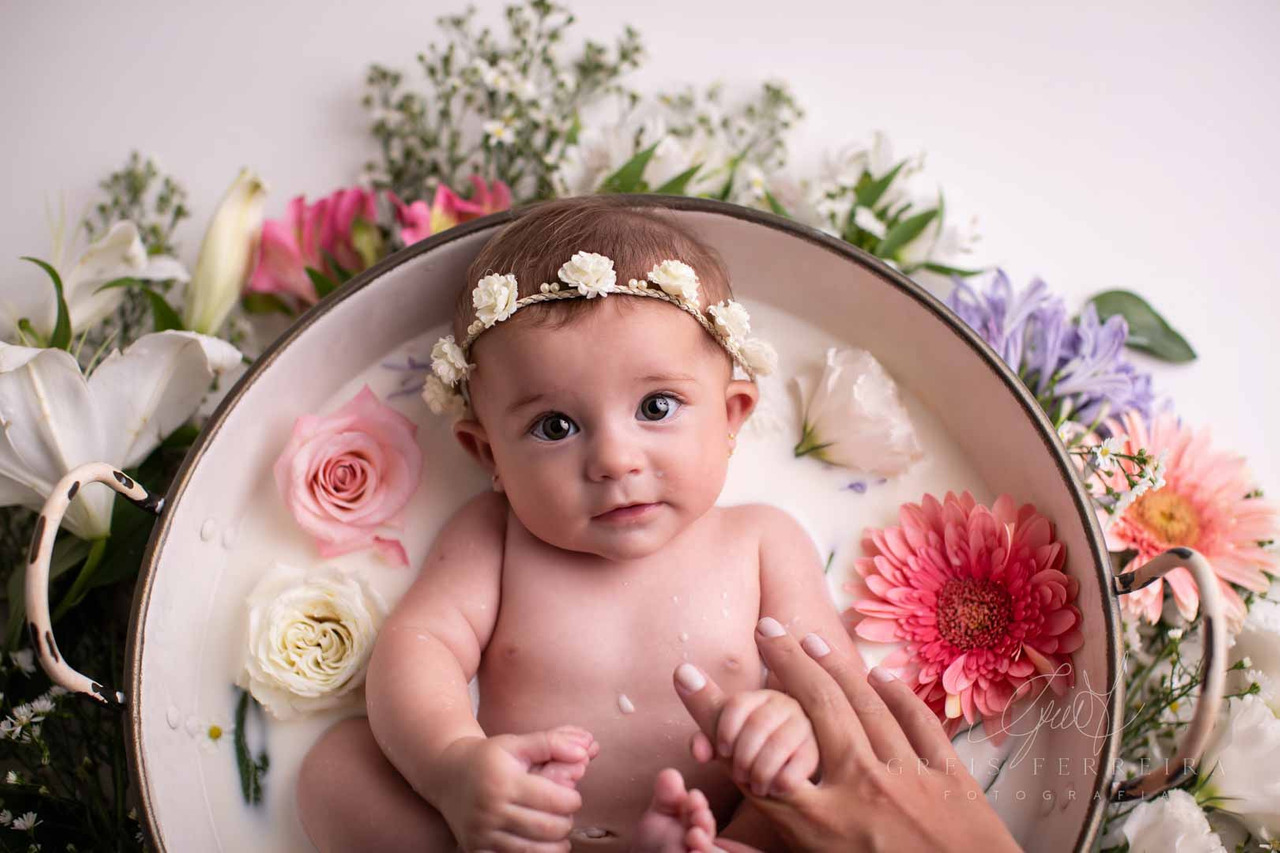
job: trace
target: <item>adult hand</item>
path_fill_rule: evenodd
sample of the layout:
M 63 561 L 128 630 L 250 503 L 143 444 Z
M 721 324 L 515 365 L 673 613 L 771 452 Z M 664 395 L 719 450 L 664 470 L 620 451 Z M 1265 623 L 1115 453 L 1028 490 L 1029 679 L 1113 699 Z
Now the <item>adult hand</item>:
M 832 851 L 927 850 L 999 853 L 1020 849 L 987 801 L 978 783 L 964 768 L 937 718 L 907 685 L 877 667 L 868 674 L 862 660 L 835 652 L 815 633 L 798 642 L 775 620 L 766 616 L 757 626 L 756 639 L 765 664 L 810 717 L 821 756 L 821 782 L 791 780 L 775 786 L 766 796 L 756 797 L 747 785 L 740 790 L 776 827 L 792 850 Z M 692 664 L 683 664 L 674 672 L 677 692 L 701 730 L 691 746 L 699 761 L 710 760 L 727 697 L 714 682 Z

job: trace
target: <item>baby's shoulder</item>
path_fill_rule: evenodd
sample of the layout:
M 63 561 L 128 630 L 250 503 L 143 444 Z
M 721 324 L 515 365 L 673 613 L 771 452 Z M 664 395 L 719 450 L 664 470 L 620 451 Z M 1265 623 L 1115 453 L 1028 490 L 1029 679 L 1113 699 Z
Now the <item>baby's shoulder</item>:
M 762 503 L 752 503 L 721 508 L 723 521 L 738 535 L 750 535 L 762 542 L 780 537 L 788 537 L 794 535 L 797 530 L 803 531 L 798 521 L 786 511 L 776 506 Z

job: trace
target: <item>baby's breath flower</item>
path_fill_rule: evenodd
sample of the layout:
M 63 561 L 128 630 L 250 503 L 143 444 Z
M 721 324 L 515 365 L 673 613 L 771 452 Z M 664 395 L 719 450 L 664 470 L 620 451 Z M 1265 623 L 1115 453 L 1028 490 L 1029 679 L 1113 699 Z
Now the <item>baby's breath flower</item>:
M 507 145 L 513 143 L 516 138 L 516 132 L 514 126 L 506 121 L 500 120 L 488 120 L 483 123 L 482 127 L 488 140 L 492 143 L 498 145 Z

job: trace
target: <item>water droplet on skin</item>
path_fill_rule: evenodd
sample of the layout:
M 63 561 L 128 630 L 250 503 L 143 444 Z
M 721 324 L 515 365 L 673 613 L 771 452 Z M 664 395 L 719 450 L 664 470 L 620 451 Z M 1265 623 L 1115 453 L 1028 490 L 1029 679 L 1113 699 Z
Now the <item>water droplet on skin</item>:
M 207 542 L 212 540 L 216 531 L 216 522 L 211 518 L 204 521 L 200 528 L 199 535 L 202 541 Z
M 727 591 L 723 591 L 721 595 L 722 599 L 727 599 L 728 595 Z
M 655 470 L 654 473 L 655 478 L 662 479 L 665 475 L 663 471 L 659 470 Z
M 172 730 L 177 730 L 181 724 L 181 713 L 177 707 L 171 706 L 167 709 L 166 716 L 167 723 Z
M 677 595 L 673 595 L 672 598 L 673 603 L 679 604 L 679 598 Z
M 728 609 L 726 608 L 722 608 L 722 615 L 726 618 L 728 618 L 730 614 Z
M 688 641 L 689 637 L 688 633 L 682 631 L 679 635 L 679 640 L 683 643 Z
M 624 694 L 620 694 L 618 698 L 618 706 L 623 714 L 629 714 L 634 713 L 635 707 L 631 700 Z

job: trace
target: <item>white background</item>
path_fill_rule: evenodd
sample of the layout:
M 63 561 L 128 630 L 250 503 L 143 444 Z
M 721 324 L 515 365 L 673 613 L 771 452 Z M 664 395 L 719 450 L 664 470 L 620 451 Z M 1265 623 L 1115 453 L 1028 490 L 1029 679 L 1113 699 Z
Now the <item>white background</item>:
M 650 60 L 630 82 L 644 92 L 721 78 L 741 92 L 769 76 L 788 80 L 809 115 L 794 138 L 792 172 L 812 175 L 823 152 L 886 130 L 900 155 L 927 150 L 927 177 L 945 188 L 951 213 L 980 220 L 979 261 L 1003 264 L 1020 286 L 1039 274 L 1074 307 L 1089 294 L 1119 286 L 1144 294 L 1199 351 L 1200 361 L 1177 369 L 1154 365 L 1158 391 L 1172 395 L 1183 418 L 1196 425 L 1212 424 L 1215 446 L 1247 455 L 1261 484 L 1280 495 L 1280 447 L 1268 440 L 1280 416 L 1273 370 L 1280 365 L 1280 172 L 1275 165 L 1280 146 L 1280 2 L 1254 0 L 1221 3 L 993 4 L 832 1 L 653 0 L 625 8 L 578 2 L 571 44 L 585 37 L 610 41 L 629 22 L 643 34 Z M 416 74 L 415 54 L 437 37 L 435 16 L 462 11 L 463 2 L 359 2 L 81 3 L 0 1 L 0 147 L 8 176 L 0 219 L 0 275 L 32 277 L 19 255 L 49 255 L 44 206 L 63 192 L 73 217 L 94 197 L 94 184 L 137 147 L 187 184 L 195 216 L 179 232 L 185 262 L 192 266 L 207 215 L 241 164 L 254 166 L 274 188 L 267 215 L 277 217 L 293 194 L 317 196 L 353 182 L 370 151 L 360 99 L 366 66 L 375 61 Z M 499 4 L 484 0 L 481 19 L 498 22 Z

